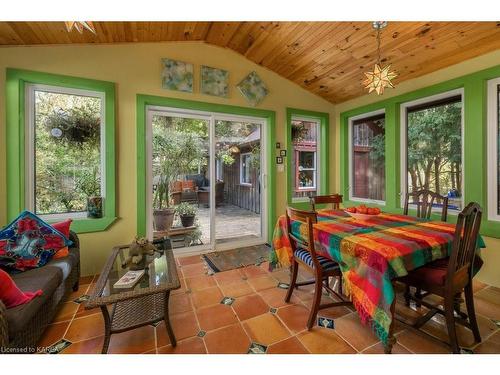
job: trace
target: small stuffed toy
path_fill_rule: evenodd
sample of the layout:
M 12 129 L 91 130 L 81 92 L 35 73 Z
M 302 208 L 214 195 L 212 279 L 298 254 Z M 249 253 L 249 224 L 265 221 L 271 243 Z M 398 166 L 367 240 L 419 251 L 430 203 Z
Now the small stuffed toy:
M 146 264 L 146 255 L 153 255 L 156 249 L 154 245 L 145 238 L 136 236 L 133 242 L 130 244 L 128 256 L 126 258 L 122 263 L 122 267 L 124 268 L 128 266 L 131 270 L 140 270 L 145 268 Z

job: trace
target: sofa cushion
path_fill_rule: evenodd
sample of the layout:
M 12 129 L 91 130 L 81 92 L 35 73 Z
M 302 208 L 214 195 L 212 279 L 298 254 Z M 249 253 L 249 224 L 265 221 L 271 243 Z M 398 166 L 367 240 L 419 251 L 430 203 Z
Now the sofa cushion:
M 14 337 L 16 333 L 24 330 L 29 322 L 39 311 L 43 304 L 53 297 L 54 292 L 58 288 L 62 281 L 62 271 L 59 267 L 47 266 L 20 273 L 11 275 L 17 286 L 23 291 L 30 291 L 42 289 L 42 294 L 28 303 L 8 309 L 6 314 L 8 323 L 9 336 Z
M 45 267 L 55 267 L 59 268 L 62 272 L 62 277 L 65 281 L 70 274 L 73 267 L 78 263 L 79 259 L 79 250 L 74 248 L 70 248 L 67 256 L 59 258 L 55 258 L 50 261 Z
M 71 244 L 71 242 L 68 238 L 45 222 L 37 216 L 28 211 L 24 211 L 20 216 L 2 230 L 0 232 L 0 267 L 8 271 L 21 272 L 30 269 L 44 266 L 53 256 L 55 252 L 62 248 Z

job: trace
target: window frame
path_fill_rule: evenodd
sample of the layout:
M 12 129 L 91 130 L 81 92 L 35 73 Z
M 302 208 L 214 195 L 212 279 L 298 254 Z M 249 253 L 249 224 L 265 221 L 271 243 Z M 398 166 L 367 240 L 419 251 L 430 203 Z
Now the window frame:
M 244 156 L 248 156 L 248 161 L 252 157 L 252 153 L 251 152 L 247 152 L 245 153 L 241 153 L 240 156 L 240 185 L 247 186 L 252 186 L 252 182 L 245 182 L 243 176 L 244 178 L 243 167 L 243 162 Z M 250 166 L 249 168 L 249 174 L 250 172 Z M 251 179 L 251 176 L 248 177 Z
M 292 122 L 297 121 L 313 122 L 316 123 L 316 141 L 315 160 L 315 184 L 314 188 L 310 187 L 301 189 L 297 185 L 297 176 L 298 166 L 296 162 L 295 171 L 291 171 L 291 160 L 288 167 L 291 183 L 289 190 L 289 200 L 293 203 L 300 203 L 309 202 L 309 197 L 294 197 L 293 193 L 297 191 L 303 192 L 312 191 L 316 191 L 316 195 L 320 195 L 326 190 L 323 186 L 322 169 L 322 164 L 321 160 L 322 158 L 324 145 L 321 139 L 324 135 L 323 125 L 325 120 L 326 119 L 312 115 L 296 113 L 289 113 L 289 125 L 287 128 L 290 148 L 292 151 L 293 158 L 298 156 L 297 151 L 301 151 L 301 145 L 297 148 L 294 147 L 293 142 L 291 138 Z M 312 152 L 310 149 L 306 151 Z
M 495 221 L 500 221 L 500 214 L 498 211 L 500 197 L 498 193 L 498 185 L 499 181 L 498 166 L 500 162 L 498 159 L 499 147 L 500 145 L 498 141 L 500 120 L 497 113 L 500 109 L 499 97 L 500 83 L 500 77 L 487 80 L 487 167 L 487 204 L 488 220 Z
M 314 185 L 309 187 L 302 187 L 298 186 L 300 169 L 299 168 L 298 161 L 295 165 L 295 174 L 294 187 L 294 191 L 298 191 L 302 192 L 307 191 L 316 191 L 318 188 L 318 152 L 316 148 L 315 152 L 304 147 L 299 147 L 294 149 L 295 153 L 295 157 L 297 161 L 300 160 L 300 153 L 309 152 L 314 154 L 314 168 L 306 168 L 301 171 L 313 171 L 314 179 Z
M 460 95 L 461 99 L 461 160 L 462 164 L 461 191 L 461 201 L 462 209 L 464 208 L 465 196 L 465 140 L 464 136 L 465 132 L 465 104 L 464 89 L 461 88 L 456 89 L 429 96 L 424 97 L 411 101 L 405 102 L 400 105 L 400 186 L 400 201 L 401 207 L 404 207 L 405 198 L 407 193 L 408 176 L 407 169 L 407 134 L 408 128 L 407 119 L 408 109 L 419 106 L 423 107 L 427 104 L 431 104 L 435 102 L 444 101 Z M 457 215 L 462 210 L 450 210 L 449 208 L 448 213 L 451 215 Z M 439 208 L 433 208 L 432 211 L 436 212 L 440 210 Z M 410 204 L 410 208 L 414 206 Z
M 105 133 L 106 125 L 105 111 L 106 105 L 105 92 L 80 89 L 33 83 L 27 83 L 25 86 L 26 93 L 25 108 L 25 150 L 26 154 L 25 169 L 25 205 L 28 210 L 35 213 L 36 207 L 35 187 L 36 182 L 35 176 L 36 172 L 35 167 L 35 154 L 36 150 L 35 141 L 35 92 L 38 91 L 68 95 L 83 96 L 101 99 L 101 109 L 100 114 L 101 118 L 100 133 L 100 164 L 101 186 L 101 195 L 106 202 L 106 165 L 104 155 L 106 151 Z M 58 213 L 46 214 L 36 214 L 46 221 L 57 221 L 69 219 L 86 219 L 86 211 L 79 212 Z
M 353 130 L 354 122 L 379 116 L 384 115 L 384 122 L 386 114 L 385 108 L 384 108 L 350 117 L 348 119 L 348 174 L 349 184 L 347 188 L 349 193 L 349 201 L 366 203 L 375 204 L 383 206 L 387 205 L 386 204 L 386 200 L 380 200 L 364 198 L 354 197 L 353 194 L 353 180 L 354 176 L 353 169 Z M 386 168 L 385 161 L 384 163 L 384 169 Z M 384 137 L 385 135 L 385 128 L 384 130 Z M 385 186 L 385 180 L 384 183 Z
M 105 180 L 105 190 L 101 194 L 105 196 L 103 218 L 96 218 L 78 217 L 73 220 L 71 229 L 77 233 L 86 233 L 104 231 L 116 221 L 115 173 L 116 169 L 115 148 L 115 83 L 111 82 L 11 68 L 6 68 L 6 75 L 6 141 L 7 169 L 7 220 L 13 220 L 24 210 L 28 209 L 26 198 L 27 183 L 26 176 L 29 165 L 28 151 L 26 147 L 27 127 L 26 107 L 28 99 L 27 92 L 27 86 L 31 84 L 53 86 L 68 89 L 86 90 L 96 92 L 102 92 L 105 97 L 104 108 L 105 134 L 104 138 L 105 146 L 101 151 L 102 159 L 105 164 L 104 173 L 101 178 Z M 48 222 L 56 222 L 62 218 L 56 216 L 50 218 Z

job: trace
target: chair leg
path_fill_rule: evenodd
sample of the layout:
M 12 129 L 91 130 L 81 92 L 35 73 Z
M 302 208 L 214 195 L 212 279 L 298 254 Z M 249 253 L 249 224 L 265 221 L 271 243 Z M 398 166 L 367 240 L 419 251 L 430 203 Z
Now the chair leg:
M 338 279 L 338 291 L 340 295 L 343 295 L 342 277 L 343 276 L 339 276 Z
M 417 298 L 416 302 L 416 306 L 419 307 L 421 307 L 421 303 L 417 300 L 422 298 L 422 289 L 419 287 L 417 287 L 415 293 L 415 297 Z
M 410 302 L 411 298 L 410 297 L 411 295 L 410 290 L 410 286 L 408 285 L 406 285 L 404 294 L 405 304 L 406 306 L 410 306 Z
M 307 330 L 311 330 L 314 324 L 319 308 L 321 300 L 322 294 L 322 279 L 321 275 L 316 275 L 315 290 L 315 291 L 312 303 L 309 317 L 307 325 Z
M 458 344 L 456 332 L 454 313 L 454 300 L 449 296 L 445 298 L 445 315 L 448 332 L 450 343 L 451 348 L 454 354 L 458 354 L 460 351 Z
M 298 263 L 294 260 L 292 260 L 291 271 L 291 275 L 290 282 L 285 299 L 285 301 L 287 304 L 290 300 L 293 290 L 295 287 L 298 271 Z
M 476 342 L 481 342 L 481 338 L 479 330 L 475 313 L 474 301 L 473 300 L 473 288 L 470 282 L 469 285 L 465 287 L 464 294 L 465 296 L 467 312 L 472 329 L 473 334 Z

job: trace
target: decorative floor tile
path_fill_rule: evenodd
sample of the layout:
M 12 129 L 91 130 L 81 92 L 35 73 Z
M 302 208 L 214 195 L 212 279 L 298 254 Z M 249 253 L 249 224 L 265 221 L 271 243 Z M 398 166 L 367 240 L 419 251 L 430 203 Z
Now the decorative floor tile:
M 206 335 L 206 331 L 202 330 L 200 330 L 197 335 L 199 337 L 204 337 Z
M 149 324 L 154 327 L 156 327 L 162 322 L 160 321 L 156 322 Z
M 460 354 L 474 354 L 473 350 L 465 348 L 460 348 Z
M 492 319 L 492 320 L 495 324 L 496 326 L 500 328 L 500 320 Z
M 232 305 L 235 300 L 234 298 L 230 297 L 224 297 L 221 301 L 220 303 L 226 305 Z
M 267 350 L 267 346 L 253 342 L 252 342 L 247 353 L 248 354 L 265 354 Z
M 90 296 L 85 294 L 86 295 L 83 295 L 73 300 L 73 302 L 77 303 L 78 304 L 79 304 L 86 301 L 90 298 Z
M 71 342 L 65 339 L 62 339 L 47 349 L 47 353 L 52 354 L 58 354 L 68 347 L 72 344 Z
M 329 318 L 323 317 L 318 317 L 318 321 L 317 322 L 318 326 L 325 328 L 332 329 L 334 329 L 334 320 Z
M 271 314 L 276 314 L 277 310 L 276 308 L 272 308 L 269 310 Z
M 283 289 L 287 289 L 289 288 L 289 284 L 288 283 L 280 282 L 279 282 L 277 286 L 279 288 Z

